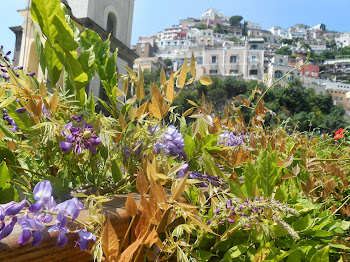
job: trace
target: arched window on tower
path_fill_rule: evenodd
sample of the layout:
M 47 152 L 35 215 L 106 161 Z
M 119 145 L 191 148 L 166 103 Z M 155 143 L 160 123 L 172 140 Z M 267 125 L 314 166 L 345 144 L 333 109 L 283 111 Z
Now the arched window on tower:
M 117 27 L 117 20 L 115 15 L 113 15 L 115 14 L 111 12 L 108 14 L 107 21 L 107 26 L 106 30 L 107 32 L 112 34 L 112 36 L 116 37 Z

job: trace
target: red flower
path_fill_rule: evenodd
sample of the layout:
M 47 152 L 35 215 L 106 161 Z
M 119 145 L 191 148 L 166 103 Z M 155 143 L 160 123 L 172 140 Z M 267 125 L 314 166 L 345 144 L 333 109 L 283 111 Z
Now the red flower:
M 341 128 L 337 131 L 333 131 L 335 134 L 334 139 L 336 140 L 342 138 L 344 136 L 343 131 L 345 131 L 345 130 Z

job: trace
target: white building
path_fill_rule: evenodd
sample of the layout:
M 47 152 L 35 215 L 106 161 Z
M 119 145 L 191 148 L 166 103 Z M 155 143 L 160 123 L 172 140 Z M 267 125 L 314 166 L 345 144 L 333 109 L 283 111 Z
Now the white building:
M 260 24 L 249 21 L 245 21 L 246 25 L 247 28 L 252 29 L 261 30 L 262 28 Z
M 107 0 L 103 1 L 87 0 L 70 0 L 66 1 L 62 0 L 70 10 L 72 14 L 71 16 L 73 20 L 87 28 L 91 29 L 98 33 L 103 40 L 107 39 L 110 32 L 111 49 L 110 52 L 114 52 L 118 47 L 118 56 L 116 62 L 120 73 L 125 74 L 124 64 L 132 68 L 135 57 L 137 59 L 137 54 L 130 49 L 131 34 L 134 6 L 134 0 Z M 45 78 L 39 66 L 39 62 L 35 44 L 33 23 L 30 18 L 30 13 L 28 5 L 27 8 L 18 12 L 24 17 L 23 25 L 11 28 L 16 35 L 15 58 L 16 56 L 15 65 L 20 65 L 36 73 L 39 81 Z M 100 88 L 101 84 L 99 78 L 95 77 L 85 89 L 88 94 L 92 91 L 95 96 L 102 96 L 103 92 Z M 62 78 L 56 85 L 63 85 Z M 39 30 L 38 26 L 35 30 Z
M 342 34 L 337 37 L 335 37 L 335 42 L 336 40 L 337 47 L 341 47 L 350 46 L 350 33 L 344 33 Z

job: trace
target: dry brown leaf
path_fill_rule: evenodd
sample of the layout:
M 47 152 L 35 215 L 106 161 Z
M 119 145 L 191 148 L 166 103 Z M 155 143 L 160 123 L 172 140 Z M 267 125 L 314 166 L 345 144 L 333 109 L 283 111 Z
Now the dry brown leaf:
M 137 205 L 135 201 L 130 194 L 130 192 L 127 197 L 126 206 L 125 204 L 126 213 L 130 216 L 136 216 L 137 212 L 138 212 Z
M 149 186 L 148 181 L 145 175 L 140 171 L 139 172 L 137 176 L 136 183 L 136 187 L 138 191 L 141 195 L 145 195 L 147 193 L 148 189 Z
M 109 216 L 107 222 L 104 226 L 101 239 L 103 252 L 108 261 L 112 261 L 117 258 L 119 250 L 119 240 L 117 235 L 110 221 L 110 220 Z
M 145 241 L 144 240 L 144 245 L 149 248 L 153 246 L 153 244 L 155 244 L 158 240 L 159 238 L 156 230 L 154 229 L 156 228 L 153 228 L 149 235 L 147 237 Z
M 171 200 L 177 200 L 181 196 L 185 189 L 187 180 L 187 174 L 186 176 L 172 185 L 171 190 L 172 193 Z

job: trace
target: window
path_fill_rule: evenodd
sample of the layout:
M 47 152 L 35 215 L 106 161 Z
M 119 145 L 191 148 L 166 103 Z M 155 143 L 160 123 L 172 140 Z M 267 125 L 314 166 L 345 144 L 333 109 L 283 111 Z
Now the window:
M 230 63 L 236 63 L 237 61 L 237 56 L 230 56 Z
M 144 53 L 145 51 L 145 43 L 142 43 L 141 46 L 141 53 Z
M 170 47 L 171 42 L 167 42 L 167 46 L 168 44 Z
M 274 79 L 278 79 L 282 77 L 283 76 L 283 72 L 281 71 L 275 71 L 274 78 Z
M 217 56 L 215 55 L 213 56 L 212 57 L 211 63 L 215 64 L 216 62 L 217 64 Z
M 217 70 L 209 70 L 209 74 L 212 75 L 213 75 L 217 74 Z
M 113 13 L 109 13 L 107 19 L 107 25 L 106 30 L 107 32 L 112 34 L 112 36 L 116 37 L 117 27 L 117 21 L 116 17 Z
M 238 70 L 236 69 L 231 69 L 230 72 L 231 75 L 237 75 L 238 74 Z
M 175 47 L 177 44 L 177 42 L 174 42 Z
M 181 41 L 181 45 L 184 45 L 184 41 Z
M 161 46 L 165 45 L 164 44 L 164 42 L 161 42 Z
M 203 35 L 204 36 L 207 34 L 204 32 Z
M 250 46 L 252 47 L 249 49 L 253 50 L 257 50 L 258 49 L 258 45 L 254 45 L 256 44 Z
M 211 33 L 208 33 L 208 36 L 211 36 Z
M 283 59 L 279 59 L 279 65 L 284 65 L 284 63 Z
M 338 101 L 338 97 L 334 97 L 336 101 L 337 99 Z
M 256 55 L 252 55 L 251 58 L 252 63 L 253 62 L 257 62 L 257 56 Z
M 343 97 L 340 97 L 341 102 L 343 99 Z
M 258 71 L 255 69 L 253 69 L 249 71 L 249 75 L 258 75 Z

